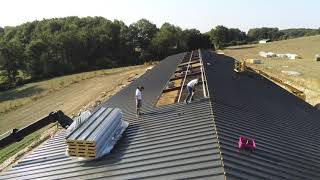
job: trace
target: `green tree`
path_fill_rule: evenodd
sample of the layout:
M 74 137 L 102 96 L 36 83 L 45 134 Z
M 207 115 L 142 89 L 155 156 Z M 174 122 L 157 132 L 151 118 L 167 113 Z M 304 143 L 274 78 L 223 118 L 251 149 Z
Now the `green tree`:
M 182 36 L 181 38 L 182 42 L 181 43 L 184 51 L 188 51 L 196 49 L 205 49 L 212 48 L 212 44 L 210 40 L 210 36 L 205 34 L 201 34 L 199 30 L 195 29 L 187 29 L 182 32 Z
M 137 47 L 141 48 L 142 50 L 146 50 L 149 46 L 153 37 L 154 37 L 158 30 L 158 29 L 155 24 L 152 23 L 146 19 L 142 19 L 138 21 L 137 22 L 130 25 L 129 28 L 131 32 L 130 31 L 133 40 L 134 46 Z
M 4 30 L 1 26 L 0 29 L 0 38 L 1 40 L 4 34 Z
M 201 33 L 195 29 L 184 31 L 179 27 L 165 22 L 159 30 L 156 25 L 145 19 L 142 19 L 128 26 L 121 21 L 115 20 L 113 22 L 101 17 L 89 17 L 81 18 L 73 16 L 73 17 L 46 19 L 39 21 L 30 22 L 14 27 L 10 27 L 0 28 L 1 54 L 1 69 L 5 70 L 6 78 L 13 82 L 17 74 L 20 70 L 34 79 L 57 76 L 77 72 L 137 64 L 142 64 L 145 60 L 160 59 L 173 53 L 200 48 L 206 48 L 211 46 L 207 35 Z
M 42 77 L 45 72 L 44 71 L 44 66 L 48 64 L 47 63 L 42 61 L 45 59 L 41 58 L 45 52 L 46 53 L 47 46 L 43 40 L 39 39 L 34 39 L 36 40 L 32 40 L 28 45 L 26 49 L 26 54 L 28 61 L 27 65 L 28 69 L 28 71 L 30 74 L 32 78 L 37 78 Z
M 252 41 L 257 41 L 263 39 L 269 39 L 273 41 L 275 40 L 279 40 L 282 35 L 283 37 L 284 33 L 282 32 L 280 32 L 278 28 L 273 28 L 264 27 L 260 28 L 254 28 L 249 30 L 248 32 L 248 36 L 251 40 Z
M 0 42 L 0 69 L 4 71 L 4 74 L 7 78 L 9 82 L 9 83 L 13 83 L 16 81 L 16 77 L 18 74 L 18 70 L 22 68 L 23 67 L 22 63 L 23 53 L 23 48 L 20 42 L 16 41 L 11 41 L 7 42 Z
M 151 51 L 153 53 L 149 53 L 149 55 L 154 53 L 154 57 L 158 58 L 162 58 L 170 54 L 178 51 L 179 43 L 179 38 L 181 34 L 182 31 L 180 27 L 177 27 L 173 25 L 168 23 L 164 23 L 161 27 L 159 31 L 152 40 Z
M 241 45 L 241 42 L 245 42 L 247 41 L 247 37 L 245 32 L 240 31 L 239 29 L 231 28 L 228 31 L 228 38 L 227 42 L 233 44 L 231 45 L 235 45 L 240 43 Z
M 4 28 L 4 31 L 3 40 L 7 42 L 14 38 L 16 36 L 17 28 L 13 27 L 8 27 L 8 26 Z
M 116 27 L 117 25 L 120 31 L 119 34 L 119 45 L 116 57 L 119 59 L 119 65 L 123 66 L 127 64 L 137 64 L 138 62 L 138 54 L 136 53 L 135 52 L 133 41 L 133 36 L 129 33 L 131 33 L 129 27 L 125 25 L 125 23 L 121 21 L 116 20 L 113 22 Z
M 216 28 L 211 30 L 210 33 L 211 40 L 215 47 L 215 49 L 219 49 L 225 47 L 228 42 L 228 38 L 229 34 L 228 28 L 227 28 L 223 26 L 217 26 Z

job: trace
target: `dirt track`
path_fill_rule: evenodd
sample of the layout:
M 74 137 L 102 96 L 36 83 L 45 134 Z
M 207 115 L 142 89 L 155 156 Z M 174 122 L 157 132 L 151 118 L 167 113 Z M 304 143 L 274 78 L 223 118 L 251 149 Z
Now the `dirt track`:
M 12 128 L 19 128 L 24 126 L 42 117 L 47 115 L 51 112 L 59 109 L 69 116 L 75 115 L 81 110 L 94 106 L 95 101 L 100 101 L 105 99 L 116 92 L 121 89 L 120 86 L 124 84 L 128 84 L 130 80 L 144 73 L 146 67 L 142 67 L 136 68 L 136 69 L 110 75 L 100 76 L 78 82 L 67 87 L 54 92 L 46 96 L 35 101 L 25 105 L 0 117 L 0 124 L 5 122 L 7 123 L 5 127 L 1 126 L 0 129 L 0 134 Z

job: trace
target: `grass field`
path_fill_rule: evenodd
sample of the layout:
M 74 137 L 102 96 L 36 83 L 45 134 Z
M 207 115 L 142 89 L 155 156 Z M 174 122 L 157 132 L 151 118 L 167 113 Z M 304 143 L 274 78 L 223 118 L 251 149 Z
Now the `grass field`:
M 230 47 L 224 50 L 225 55 L 230 56 L 238 60 L 254 58 L 262 60 L 262 64 L 251 65 L 258 69 L 263 70 L 268 73 L 283 80 L 301 90 L 305 92 L 307 97 L 306 101 L 312 105 L 320 103 L 320 62 L 316 62 L 314 58 L 316 54 L 320 54 L 320 36 L 312 36 L 308 37 L 305 37 L 288 40 L 273 42 L 265 44 L 258 44 L 238 46 Z M 291 53 L 300 55 L 302 59 L 292 60 L 277 58 L 264 58 L 258 55 L 260 51 L 271 52 L 279 54 Z M 291 76 L 283 73 L 283 71 L 296 71 L 302 74 L 299 76 Z
M 0 114 L 0 134 L 1 134 L 12 128 L 20 128 L 38 119 L 47 115 L 52 111 L 60 109 L 66 114 L 71 117 L 85 110 L 93 108 L 101 102 L 104 101 L 117 92 L 125 85 L 129 84 L 130 82 L 144 73 L 149 65 L 139 65 L 141 66 L 136 66 L 90 72 L 60 77 L 45 81 L 27 84 L 18 88 L 7 91 L 0 94 L 2 107 L 6 107 L 5 103 L 18 104 L 19 105 Z M 1 149 L 0 152 L 0 163 L 1 163 L 14 155 L 25 148 L 28 149 L 20 155 L 27 153 L 32 143 L 47 133 L 47 131 L 50 125 L 36 132 L 31 134 L 18 142 Z
M 41 138 L 46 131 L 56 125 L 53 124 L 51 124 L 47 126 L 27 136 L 23 139 L 20 141 L 10 145 L 1 149 L 0 150 L 0 163 L 2 163 L 9 158 L 13 156 L 18 152 L 23 149 L 27 147 L 32 143 L 40 138 Z
M 32 83 L 27 84 L 17 88 L 2 92 L 0 92 L 0 114 L 7 112 L 23 105 L 40 98 L 46 95 L 51 92 L 55 91 L 68 86 L 72 84 L 77 83 L 80 81 L 101 75 L 106 75 L 115 73 L 129 70 L 135 68 L 134 66 L 131 67 L 119 68 L 89 72 L 82 73 L 65 76 L 55 78 L 48 80 Z
M 47 115 L 51 112 L 59 109 L 68 115 L 72 115 L 91 102 L 102 96 L 107 96 L 122 85 L 127 83 L 128 79 L 140 74 L 144 73 L 146 66 L 142 65 L 140 66 L 136 66 L 90 72 L 60 77 L 44 81 L 27 84 L 23 86 L 3 92 L 0 92 L 0 133 L 1 134 L 12 128 L 20 128 L 42 117 Z

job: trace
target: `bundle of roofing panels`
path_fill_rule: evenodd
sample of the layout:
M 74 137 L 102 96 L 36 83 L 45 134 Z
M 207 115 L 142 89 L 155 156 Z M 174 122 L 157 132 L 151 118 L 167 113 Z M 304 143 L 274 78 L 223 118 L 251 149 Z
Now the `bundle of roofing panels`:
M 128 122 L 122 121 L 122 113 L 120 109 L 116 108 L 106 108 L 102 107 L 88 117 L 88 119 L 74 129 L 68 134 L 66 138 L 67 148 L 67 155 L 74 157 L 80 157 L 92 159 L 98 158 L 110 152 L 116 142 L 121 136 L 124 131 L 128 126 Z
M 67 131 L 67 136 L 71 133 L 78 127 L 87 120 L 88 120 L 88 119 L 91 115 L 92 113 L 88 110 L 86 111 L 81 113 L 80 116 L 79 116 L 74 119 L 72 124 L 68 127 L 66 133 Z

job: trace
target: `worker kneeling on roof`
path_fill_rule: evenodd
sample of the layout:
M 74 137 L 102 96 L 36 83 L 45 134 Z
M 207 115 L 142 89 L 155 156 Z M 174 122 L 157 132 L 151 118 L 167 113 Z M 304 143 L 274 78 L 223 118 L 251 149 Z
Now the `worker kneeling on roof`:
M 195 88 L 199 81 L 199 78 L 195 79 L 194 79 L 190 81 L 187 85 L 188 94 L 184 102 L 187 104 L 192 102 L 190 101 L 192 101 L 195 89 Z

